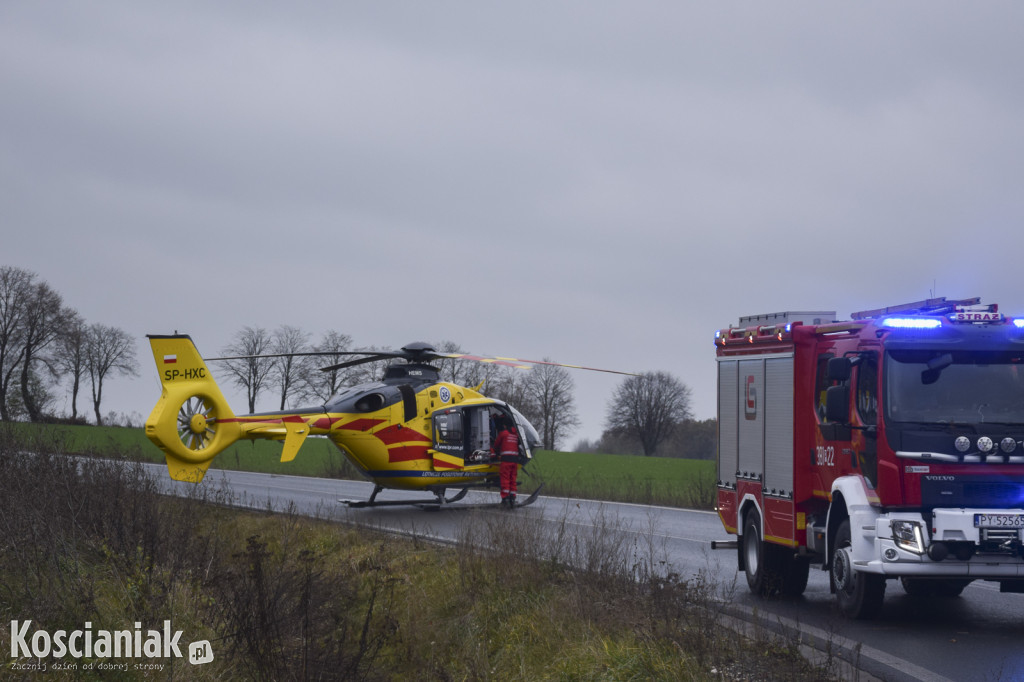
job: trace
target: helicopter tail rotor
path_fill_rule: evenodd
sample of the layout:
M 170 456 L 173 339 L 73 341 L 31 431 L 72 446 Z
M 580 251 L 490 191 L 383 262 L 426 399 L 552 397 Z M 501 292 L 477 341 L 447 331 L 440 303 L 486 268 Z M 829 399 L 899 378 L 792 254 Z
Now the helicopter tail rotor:
M 163 390 L 160 398 L 146 422 L 145 429 L 147 437 L 164 452 L 172 479 L 199 483 L 216 455 L 240 437 L 241 430 L 227 402 L 206 366 L 190 337 L 186 335 L 162 336 L 149 336 Z

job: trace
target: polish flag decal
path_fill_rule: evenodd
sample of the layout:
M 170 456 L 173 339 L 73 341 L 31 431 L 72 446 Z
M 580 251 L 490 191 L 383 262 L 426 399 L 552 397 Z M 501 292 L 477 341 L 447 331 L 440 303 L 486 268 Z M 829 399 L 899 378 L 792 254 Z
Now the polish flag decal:
M 177 355 L 165 355 L 163 358 L 163 364 L 173 364 L 177 362 Z

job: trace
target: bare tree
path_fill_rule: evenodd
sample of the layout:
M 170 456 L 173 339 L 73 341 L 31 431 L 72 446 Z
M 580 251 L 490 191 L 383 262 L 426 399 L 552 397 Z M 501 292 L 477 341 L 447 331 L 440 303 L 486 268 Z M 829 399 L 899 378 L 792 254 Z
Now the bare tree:
M 316 400 L 323 403 L 338 392 L 343 385 L 350 383 L 354 368 L 333 370 L 324 372 L 319 368 L 343 362 L 349 358 L 339 355 L 330 356 L 331 352 L 349 351 L 353 342 L 350 336 L 333 330 L 328 330 L 319 342 L 312 347 L 312 351 L 326 354 L 322 356 L 305 357 L 301 360 L 300 365 L 298 392 L 303 401 Z
M 49 398 L 47 390 L 47 375 L 55 380 L 57 375 L 52 355 L 52 347 L 71 311 L 63 305 L 62 297 L 44 281 L 37 279 L 35 273 L 19 268 L 4 265 L 0 270 L 0 418 L 8 420 L 12 419 L 12 383 L 17 376 L 20 393 L 17 402 L 32 421 L 41 419 L 43 406 Z
M 35 275 L 23 269 L 10 266 L 1 266 L 0 271 L 0 419 L 7 421 L 12 419 L 8 398 L 11 382 L 21 366 L 24 355 L 25 318 L 27 317 L 30 292 Z
M 103 385 L 107 377 L 113 374 L 123 376 L 136 376 L 138 372 L 135 341 L 128 333 L 121 329 L 100 324 L 93 324 L 88 327 L 86 350 L 86 365 L 91 384 L 93 405 L 97 425 L 102 425 L 101 406 Z
M 300 374 L 301 360 L 293 354 L 307 352 L 309 334 L 295 327 L 281 324 L 272 334 L 271 353 L 280 356 L 272 359 L 272 370 L 269 378 L 276 384 L 280 401 L 280 410 L 284 410 L 289 397 L 295 390 L 300 380 Z
M 453 358 L 443 358 L 432 363 L 437 366 L 441 380 L 473 388 L 480 386 L 483 393 L 492 398 L 511 404 L 532 422 L 536 419 L 538 412 L 527 382 L 530 367 L 515 367 L 505 363 Z M 434 347 L 441 353 L 463 354 L 467 352 L 456 343 L 447 339 Z
M 389 368 L 396 362 L 405 363 L 404 359 L 399 361 L 379 362 L 372 362 L 364 364 L 351 368 L 352 373 L 350 376 L 353 383 L 358 384 L 383 380 Z M 377 351 L 389 351 L 394 350 L 389 346 L 384 346 L 379 348 L 376 346 L 371 346 L 365 350 L 370 352 Z
M 690 401 L 691 391 L 688 386 L 666 372 L 650 372 L 626 378 L 614 391 L 607 413 L 607 430 L 636 438 L 641 442 L 645 456 L 650 456 L 656 453 L 658 445 L 671 436 L 676 425 L 692 416 Z
M 87 373 L 87 362 L 86 353 L 88 342 L 89 328 L 79 314 L 73 313 L 69 317 L 57 343 L 54 354 L 56 364 L 60 372 L 71 379 L 71 421 L 77 420 L 77 398 L 81 388 L 82 380 Z
M 566 368 L 554 365 L 537 364 L 527 373 L 526 382 L 527 390 L 531 393 L 538 412 L 538 419 L 534 426 L 539 430 L 544 449 L 554 450 L 580 423 L 574 400 L 574 381 Z
M 483 383 L 485 384 L 500 374 L 501 366 L 491 362 L 482 362 L 452 358 L 443 358 L 434 362 L 438 368 L 441 379 L 463 386 L 475 387 Z M 455 341 L 446 340 L 434 346 L 439 353 L 461 354 L 467 354 Z
M 486 394 L 491 397 L 506 402 L 514 407 L 533 424 L 537 423 L 540 418 L 540 408 L 535 396 L 529 387 L 528 377 L 533 370 L 506 366 L 500 368 L 496 375 L 491 378 L 485 385 L 484 389 Z
M 249 413 L 255 412 L 255 404 L 263 390 L 274 365 L 272 358 L 258 357 L 270 352 L 272 338 L 264 328 L 246 326 L 236 334 L 233 342 L 221 350 L 224 356 L 243 356 L 242 359 L 224 361 L 229 373 L 236 385 L 246 390 Z
M 36 422 L 42 418 L 43 391 L 33 390 L 42 386 L 41 377 L 35 374 L 39 364 L 55 378 L 57 374 L 52 362 L 52 357 L 49 353 L 62 331 L 71 311 L 64 306 L 62 296 L 45 281 L 37 281 L 29 289 L 22 341 L 24 350 L 22 355 L 20 384 L 23 405 L 31 421 Z

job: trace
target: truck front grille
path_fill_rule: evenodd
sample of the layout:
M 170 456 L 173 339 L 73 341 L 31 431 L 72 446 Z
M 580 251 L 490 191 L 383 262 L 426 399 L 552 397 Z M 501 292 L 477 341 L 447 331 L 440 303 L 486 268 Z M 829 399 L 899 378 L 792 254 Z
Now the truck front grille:
M 981 531 L 981 541 L 984 543 L 995 543 L 1018 542 L 1020 539 L 1020 531 L 1016 529 L 992 529 L 982 528 Z
M 1001 479 L 984 478 L 971 476 L 932 476 L 925 474 L 921 479 L 922 504 L 928 508 L 944 507 L 949 508 L 995 508 L 1008 509 L 1021 508 L 1024 503 L 1024 477 L 1005 477 Z

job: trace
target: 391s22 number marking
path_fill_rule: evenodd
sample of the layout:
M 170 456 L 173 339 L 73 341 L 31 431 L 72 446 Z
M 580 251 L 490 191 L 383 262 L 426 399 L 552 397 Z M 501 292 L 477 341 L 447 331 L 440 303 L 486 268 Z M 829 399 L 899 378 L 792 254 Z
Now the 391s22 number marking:
M 816 446 L 816 464 L 819 466 L 823 466 L 834 467 L 834 456 L 835 450 L 833 446 Z

